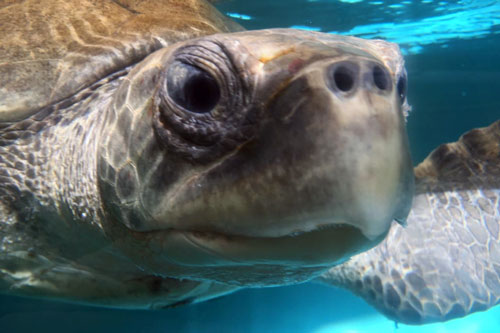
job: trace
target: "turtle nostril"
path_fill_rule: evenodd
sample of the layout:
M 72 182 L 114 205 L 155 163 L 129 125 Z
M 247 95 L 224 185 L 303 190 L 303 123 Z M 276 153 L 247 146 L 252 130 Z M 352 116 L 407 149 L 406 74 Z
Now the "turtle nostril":
M 343 92 L 347 92 L 351 91 L 355 87 L 359 69 L 357 65 L 353 63 L 347 62 L 342 62 L 331 67 L 329 77 L 330 86 L 335 90 L 339 90 Z
M 346 92 L 352 89 L 354 82 L 353 74 L 348 68 L 341 66 L 335 70 L 334 75 L 334 80 L 336 85 L 339 89 L 340 90 Z
M 381 90 L 386 90 L 389 88 L 390 84 L 390 79 L 388 76 L 387 72 L 380 67 L 380 66 L 377 65 L 373 67 L 372 75 L 373 73 L 373 81 L 376 87 Z

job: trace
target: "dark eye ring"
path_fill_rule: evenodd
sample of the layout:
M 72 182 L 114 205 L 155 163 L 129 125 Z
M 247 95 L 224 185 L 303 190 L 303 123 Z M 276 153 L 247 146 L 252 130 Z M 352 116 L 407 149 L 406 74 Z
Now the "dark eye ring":
M 221 94 L 218 82 L 210 73 L 196 66 L 178 61 L 170 66 L 167 73 L 167 84 L 168 94 L 175 103 L 186 110 L 195 113 L 208 113 L 214 109 L 219 102 Z

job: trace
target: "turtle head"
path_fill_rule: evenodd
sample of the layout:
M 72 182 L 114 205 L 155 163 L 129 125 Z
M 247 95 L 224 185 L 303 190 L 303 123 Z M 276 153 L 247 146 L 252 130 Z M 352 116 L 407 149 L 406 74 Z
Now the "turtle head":
M 122 82 L 110 107 L 107 138 L 102 142 L 99 163 L 100 187 L 107 221 L 105 228 L 116 244 L 139 265 L 160 275 L 196 279 L 212 279 L 227 283 L 251 285 L 271 285 L 305 280 L 377 244 L 385 236 L 393 220 L 404 220 L 409 211 L 413 194 L 413 170 L 410 158 L 405 127 L 405 71 L 399 49 L 394 44 L 326 34 L 281 29 L 215 35 L 176 44 L 156 52 L 138 64 Z

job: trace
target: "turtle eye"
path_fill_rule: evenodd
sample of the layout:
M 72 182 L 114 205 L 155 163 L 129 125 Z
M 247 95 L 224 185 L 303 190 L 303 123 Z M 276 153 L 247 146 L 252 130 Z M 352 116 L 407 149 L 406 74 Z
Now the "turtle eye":
M 168 69 L 167 78 L 168 95 L 175 103 L 186 110 L 195 113 L 207 113 L 214 109 L 220 99 L 220 89 L 218 83 L 212 75 L 196 66 L 181 62 L 176 62 Z
M 397 86 L 397 92 L 401 102 L 402 104 L 405 100 L 407 91 L 407 80 L 405 75 L 403 75 L 398 79 Z

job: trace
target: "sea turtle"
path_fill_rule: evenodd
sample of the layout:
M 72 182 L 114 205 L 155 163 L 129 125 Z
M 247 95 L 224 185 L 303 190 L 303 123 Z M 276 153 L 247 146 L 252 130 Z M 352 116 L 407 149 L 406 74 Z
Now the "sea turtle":
M 56 298 L 78 302 L 130 308 L 156 308 L 204 300 L 248 286 L 272 286 L 311 280 L 336 265 L 348 274 L 345 280 L 331 270 L 324 277 L 330 281 L 348 281 L 350 272 L 341 263 L 381 242 L 395 220 L 403 225 L 410 210 L 414 191 L 414 178 L 405 129 L 406 101 L 406 74 L 398 47 L 392 43 L 287 29 L 246 31 L 219 13 L 205 0 L 114 0 L 104 1 L 78 0 L 8 0 L 0 3 L 0 218 L 0 289 L 9 293 Z M 483 152 L 491 152 L 499 136 L 490 135 L 472 145 Z M 430 184 L 426 191 L 419 180 L 420 193 L 431 195 Z M 362 291 L 364 280 L 352 279 Z M 484 183 L 472 182 L 480 192 Z M 403 314 L 404 307 L 396 307 L 395 314 Z M 444 227 L 446 219 L 436 224 Z

